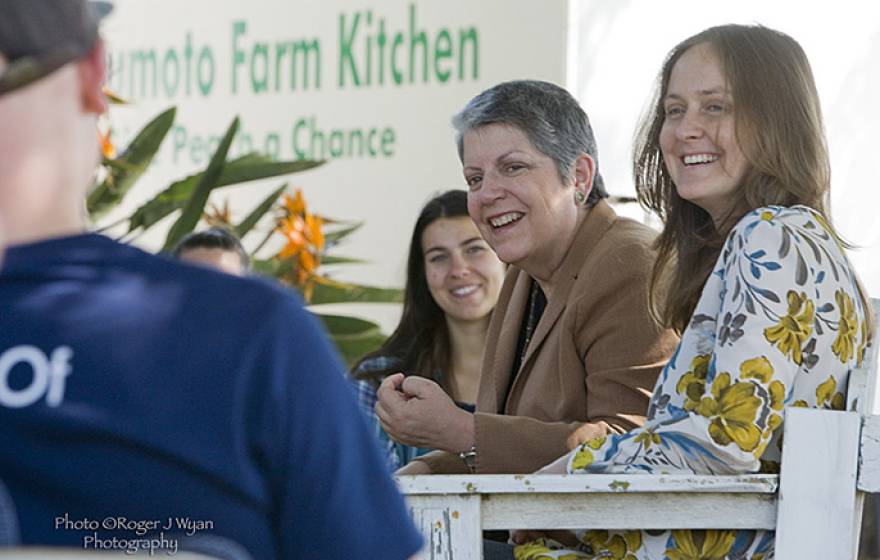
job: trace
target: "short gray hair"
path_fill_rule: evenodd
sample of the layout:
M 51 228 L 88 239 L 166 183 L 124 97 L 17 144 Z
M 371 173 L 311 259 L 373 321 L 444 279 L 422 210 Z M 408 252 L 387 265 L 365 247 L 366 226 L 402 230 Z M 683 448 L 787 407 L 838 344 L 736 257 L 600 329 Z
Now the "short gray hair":
M 492 124 L 515 126 L 523 132 L 537 150 L 549 157 L 555 162 L 560 179 L 565 182 L 571 179 L 573 163 L 582 152 L 590 155 L 595 163 L 593 186 L 588 199 L 589 206 L 608 196 L 599 169 L 596 141 L 587 115 L 572 95 L 562 88 L 547 82 L 531 80 L 517 80 L 501 83 L 484 91 L 472 99 L 451 121 L 456 133 L 459 156 L 463 161 L 463 137 L 468 132 Z

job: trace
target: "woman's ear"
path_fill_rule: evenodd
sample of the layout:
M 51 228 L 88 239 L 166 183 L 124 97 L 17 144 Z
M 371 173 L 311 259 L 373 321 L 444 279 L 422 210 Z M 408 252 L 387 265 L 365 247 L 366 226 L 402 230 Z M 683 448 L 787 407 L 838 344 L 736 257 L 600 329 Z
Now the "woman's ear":
M 83 107 L 85 111 L 97 114 L 102 114 L 106 112 L 108 107 L 103 88 L 106 80 L 106 55 L 103 41 L 99 39 L 85 57 L 79 61 L 78 66 Z
M 595 162 L 591 156 L 582 152 L 574 162 L 574 176 L 575 182 L 574 186 L 577 191 L 581 192 L 583 196 L 583 200 L 586 200 L 592 189 L 595 171 Z

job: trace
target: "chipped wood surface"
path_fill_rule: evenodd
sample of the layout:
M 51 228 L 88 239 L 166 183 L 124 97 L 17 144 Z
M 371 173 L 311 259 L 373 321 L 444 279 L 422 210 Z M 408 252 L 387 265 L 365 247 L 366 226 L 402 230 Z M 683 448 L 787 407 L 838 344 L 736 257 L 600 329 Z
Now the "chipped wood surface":
M 864 419 L 861 436 L 861 449 L 858 484 L 859 491 L 873 493 L 880 493 L 880 416 L 871 416 Z
M 854 545 L 860 528 L 861 508 L 856 495 L 856 487 L 861 419 L 859 413 L 811 409 L 789 408 L 786 412 L 779 496 L 776 549 L 778 558 L 856 558 Z
M 407 475 L 396 478 L 403 494 L 411 495 L 430 494 L 473 494 L 574 493 L 654 493 L 686 492 L 703 493 L 774 493 L 778 486 L 778 476 L 771 475 L 714 476 L 707 475 Z
M 480 525 L 481 513 L 481 500 L 479 495 L 408 496 L 407 501 L 413 519 L 425 539 L 424 558 L 432 560 L 480 560 L 482 556 L 482 533 Z
M 482 505 L 482 528 L 487 529 L 581 529 L 585 528 L 608 529 L 702 529 L 722 527 L 733 529 L 773 529 L 777 514 L 775 494 L 707 493 L 643 493 L 539 494 L 524 496 L 520 494 L 494 494 L 485 496 Z

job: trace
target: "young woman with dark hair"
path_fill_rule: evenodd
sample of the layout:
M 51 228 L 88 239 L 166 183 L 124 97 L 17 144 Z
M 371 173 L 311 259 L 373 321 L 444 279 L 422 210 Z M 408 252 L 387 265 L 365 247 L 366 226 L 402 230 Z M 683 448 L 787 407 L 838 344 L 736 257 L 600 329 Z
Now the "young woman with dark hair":
M 431 199 L 423 208 L 414 226 L 407 263 L 407 274 L 402 315 L 397 328 L 379 349 L 363 357 L 351 371 L 357 384 L 359 401 L 371 420 L 392 468 L 399 468 L 428 450 L 396 443 L 382 430 L 374 411 L 377 387 L 386 376 L 397 372 L 429 378 L 436 381 L 462 406 L 471 410 L 476 399 L 483 347 L 491 313 L 497 300 L 506 268 L 483 239 L 467 212 L 467 193 L 460 190 L 450 190 Z

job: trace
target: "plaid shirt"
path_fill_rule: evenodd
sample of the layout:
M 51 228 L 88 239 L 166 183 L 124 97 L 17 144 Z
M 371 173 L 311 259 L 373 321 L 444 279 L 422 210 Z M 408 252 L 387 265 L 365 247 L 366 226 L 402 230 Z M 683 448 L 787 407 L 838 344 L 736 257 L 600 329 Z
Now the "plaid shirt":
M 382 428 L 378 417 L 375 412 L 375 408 L 377 400 L 377 386 L 371 381 L 352 378 L 360 408 L 364 413 L 372 432 L 375 433 L 388 466 L 392 472 L 405 465 L 413 459 L 432 450 L 421 448 L 404 445 L 393 440 Z M 353 375 L 357 375 L 371 371 L 391 369 L 397 366 L 401 362 L 398 358 L 387 356 L 377 356 L 361 363 Z

